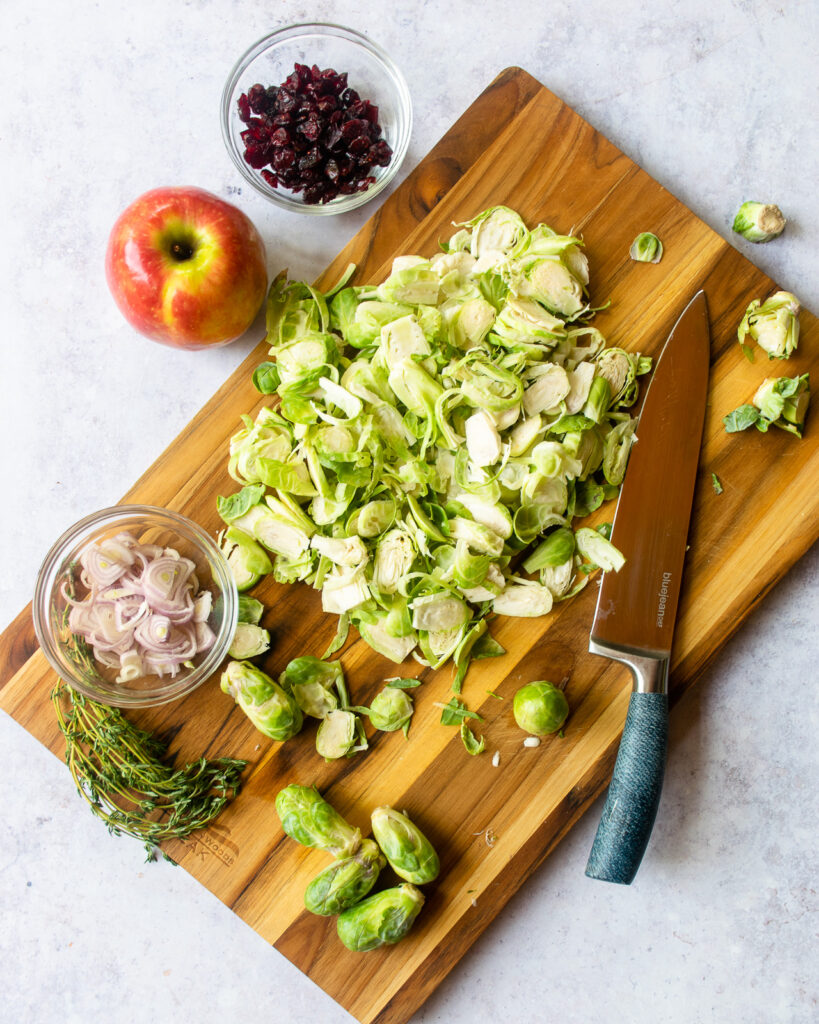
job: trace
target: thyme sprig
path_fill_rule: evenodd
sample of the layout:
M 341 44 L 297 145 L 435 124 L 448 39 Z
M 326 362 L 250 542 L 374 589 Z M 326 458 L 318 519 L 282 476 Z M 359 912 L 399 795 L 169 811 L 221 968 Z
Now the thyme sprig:
M 167 744 L 155 735 L 135 726 L 117 709 L 93 701 L 61 682 L 51 694 L 59 726 L 66 740 L 66 762 L 79 792 L 95 815 L 104 821 L 111 835 L 127 835 L 143 841 L 151 861 L 159 854 L 170 859 L 158 846 L 164 840 L 184 837 L 205 826 L 238 794 L 246 761 L 227 758 L 208 760 L 204 757 L 178 768 L 167 756 Z

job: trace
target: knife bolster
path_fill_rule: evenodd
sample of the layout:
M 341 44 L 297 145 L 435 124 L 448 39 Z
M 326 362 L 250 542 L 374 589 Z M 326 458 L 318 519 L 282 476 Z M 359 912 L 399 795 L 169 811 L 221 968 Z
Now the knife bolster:
M 660 655 L 656 656 L 636 653 L 632 650 L 598 642 L 592 639 L 589 644 L 589 652 L 626 664 L 631 670 L 633 678 L 633 693 L 652 693 L 667 694 L 668 685 L 669 657 Z

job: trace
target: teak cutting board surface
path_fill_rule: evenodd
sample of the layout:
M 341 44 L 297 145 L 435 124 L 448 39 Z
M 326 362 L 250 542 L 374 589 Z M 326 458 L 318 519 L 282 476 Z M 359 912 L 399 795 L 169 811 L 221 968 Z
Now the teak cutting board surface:
M 462 697 L 485 717 L 486 755 L 469 757 L 456 729 L 440 726 L 437 702 L 449 700 L 451 664 L 434 674 L 409 661 L 402 672 L 352 634 L 340 656 L 356 703 L 367 704 L 389 675 L 421 676 L 410 735 L 374 733 L 368 753 L 327 765 L 314 752 L 315 722 L 283 746 L 258 734 L 213 679 L 180 703 L 141 715 L 141 724 L 175 730 L 173 749 L 183 757 L 231 755 L 250 761 L 242 794 L 207 831 L 167 846 L 172 856 L 360 1021 L 405 1022 L 607 783 L 625 717 L 630 681 L 626 670 L 586 652 L 597 587 L 593 585 L 543 619 L 496 619 L 491 631 L 509 653 L 470 668 Z M 811 423 L 802 442 L 782 431 L 726 435 L 720 418 L 750 398 L 763 376 L 815 371 L 818 331 L 815 317 L 803 311 L 800 351 L 786 363 L 744 360 L 736 340 L 736 327 L 750 299 L 769 295 L 775 284 L 555 96 L 520 69 L 507 69 L 495 80 L 335 260 L 321 280 L 333 282 L 350 260 L 358 264 L 356 283 L 383 279 L 393 254 L 433 254 L 452 226 L 491 205 L 509 204 L 532 226 L 539 221 L 583 235 L 590 261 L 593 303 L 612 302 L 594 321 L 610 343 L 656 356 L 679 312 L 699 287 L 707 292 L 712 324 L 712 369 L 708 412 L 672 666 L 672 699 L 680 695 L 751 609 L 817 537 L 817 428 Z M 364 954 L 347 953 L 335 935 L 335 921 L 309 915 L 301 902 L 306 883 L 329 862 L 325 854 L 300 847 L 282 834 L 273 803 L 278 789 L 293 781 L 316 785 L 351 822 L 368 832 L 370 810 L 384 803 L 409 811 L 442 855 L 439 881 L 423 888 L 428 900 L 409 938 L 396 946 Z M 226 470 L 227 445 L 242 415 L 264 404 L 251 385 L 251 371 L 267 354 L 262 343 L 123 499 L 169 506 L 218 531 L 215 496 L 236 489 Z M 60 758 L 63 748 L 48 697 L 55 678 L 37 650 L 27 608 L 0 638 L 0 705 Z M 262 666 L 276 676 L 293 656 L 322 652 L 335 632 L 336 618 L 321 614 L 319 595 L 304 585 L 285 587 L 266 582 L 254 591 L 265 603 L 274 643 Z M 511 696 L 522 683 L 536 678 L 566 679 L 571 712 L 563 738 L 549 738 L 536 749 L 524 748 L 511 715 Z M 627 251 L 637 232 L 653 230 L 665 243 L 665 256 L 657 266 L 630 262 Z M 725 487 L 718 496 L 711 485 L 712 471 Z

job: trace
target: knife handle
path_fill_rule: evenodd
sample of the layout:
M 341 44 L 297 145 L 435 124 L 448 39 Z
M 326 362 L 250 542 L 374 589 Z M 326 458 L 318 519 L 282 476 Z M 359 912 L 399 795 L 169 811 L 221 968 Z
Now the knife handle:
M 635 876 L 647 846 L 658 808 L 665 767 L 668 731 L 668 705 L 666 692 L 632 692 L 626 721 L 608 794 L 585 872 L 588 877 L 621 884 L 630 884 Z

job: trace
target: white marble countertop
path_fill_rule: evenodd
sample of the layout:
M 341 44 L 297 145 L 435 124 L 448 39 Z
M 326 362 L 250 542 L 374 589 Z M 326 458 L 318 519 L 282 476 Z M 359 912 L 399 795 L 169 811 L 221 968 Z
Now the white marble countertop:
M 116 502 L 255 344 L 258 329 L 231 347 L 197 353 L 176 352 L 139 338 L 117 313 L 106 289 L 101 263 L 109 229 L 122 208 L 143 191 L 162 184 L 196 184 L 234 201 L 254 220 L 268 244 L 270 269 L 312 279 L 373 211 L 369 206 L 342 218 L 294 218 L 243 188 L 218 135 L 218 101 L 226 73 L 244 46 L 285 22 L 328 19 L 363 30 L 400 61 L 414 97 L 415 126 L 403 177 L 500 69 L 516 63 L 535 75 L 811 309 L 819 310 L 816 241 L 819 224 L 819 146 L 815 132 L 819 8 L 813 1 L 709 0 L 565 4 L 398 0 L 392 3 L 211 0 L 118 2 L 6 0 L 0 6 L 0 73 L 3 89 L 0 169 L 3 493 L 0 628 L 28 602 L 39 563 L 54 537 L 83 514 Z M 582 873 L 601 806 L 595 806 L 505 909 L 414 1019 L 419 1022 L 621 1022 L 814 1022 L 819 998 L 815 955 L 817 778 L 816 707 L 819 550 L 813 550 L 779 583 L 672 714 L 669 769 L 657 827 L 638 877 L 629 889 L 591 882 Z M 63 766 L 6 715 L 0 715 L 0 1019 L 31 1024 L 146 1024 L 157 1021 L 342 1022 L 352 1019 L 187 874 L 166 864 L 145 865 L 139 844 L 109 837 L 81 803 Z M 736 206 L 747 197 L 779 202 L 791 222 L 783 239 L 753 247 L 729 233 Z

